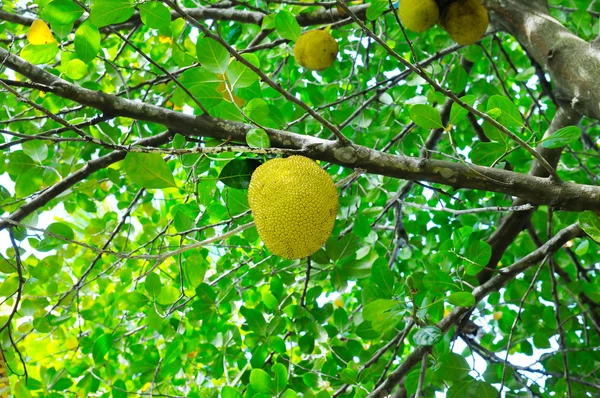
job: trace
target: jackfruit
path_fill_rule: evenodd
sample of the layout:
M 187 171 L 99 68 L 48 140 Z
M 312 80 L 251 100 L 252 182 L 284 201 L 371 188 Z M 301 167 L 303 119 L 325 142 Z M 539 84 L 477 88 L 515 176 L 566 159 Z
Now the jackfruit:
M 414 32 L 420 33 L 425 31 L 432 27 L 439 19 L 439 7 L 435 0 L 401 0 L 399 8 L 399 15 L 401 20 L 405 27 Z
M 449 5 L 441 17 L 441 27 L 446 30 L 454 41 L 461 45 L 467 45 L 475 43 L 481 39 L 487 30 L 489 20 L 487 11 L 480 0 L 457 0 Z
M 339 49 L 337 43 L 331 34 L 326 31 L 317 29 L 309 31 L 301 35 L 297 40 L 294 47 L 294 57 L 297 63 L 309 70 L 320 71 L 325 69 L 332 65 L 336 58 Z
M 254 217 L 254 221 L 259 235 L 267 248 L 274 254 L 287 259 L 299 259 L 311 255 L 324 245 L 332 231 L 338 208 L 338 196 L 336 187 L 329 174 L 310 159 L 302 156 L 291 156 L 287 158 L 277 158 L 269 160 L 261 165 L 253 172 L 248 190 L 248 201 Z

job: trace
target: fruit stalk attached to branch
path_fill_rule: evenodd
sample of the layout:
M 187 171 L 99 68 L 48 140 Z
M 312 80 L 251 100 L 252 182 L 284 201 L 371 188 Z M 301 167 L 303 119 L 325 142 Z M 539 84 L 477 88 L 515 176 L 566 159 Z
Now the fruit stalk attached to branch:
M 248 190 L 248 200 L 259 235 L 268 249 L 278 256 L 289 259 L 299 259 L 311 255 L 324 245 L 332 231 L 338 208 L 338 195 L 336 187 L 330 176 L 311 159 L 301 156 L 291 156 L 287 158 L 275 158 L 264 163 L 253 172 Z

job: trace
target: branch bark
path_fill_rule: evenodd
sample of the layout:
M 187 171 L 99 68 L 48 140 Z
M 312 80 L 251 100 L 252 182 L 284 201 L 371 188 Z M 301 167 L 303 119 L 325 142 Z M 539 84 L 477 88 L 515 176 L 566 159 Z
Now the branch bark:
M 578 37 L 550 15 L 547 7 L 538 1 L 533 8 L 530 3 L 516 0 L 486 0 L 485 4 L 492 16 L 494 23 L 514 36 L 526 50 L 550 75 L 554 84 L 559 101 L 567 102 L 581 114 L 596 119 L 600 119 L 600 49 Z
M 424 181 L 443 184 L 458 188 L 478 189 L 506 194 L 520 198 L 529 203 L 540 205 L 548 205 L 558 209 L 574 211 L 589 210 L 600 211 L 600 187 L 581 185 L 521 174 L 505 170 L 432 159 L 423 159 L 391 154 L 356 145 L 341 145 L 337 142 L 273 129 L 268 129 L 273 147 L 301 150 L 308 157 L 328 161 L 345 167 L 365 169 L 369 173 L 378 174 L 408 180 Z M 162 124 L 169 129 L 184 135 L 210 137 L 245 142 L 246 133 L 251 129 L 251 125 L 211 117 L 207 115 L 198 116 L 183 114 L 148 104 L 124 99 L 98 91 L 89 90 L 70 83 L 0 48 L 0 58 L 5 59 L 5 65 L 35 82 L 49 86 L 50 92 L 83 105 L 94 107 L 114 117 L 120 116 Z M 9 217 L 14 221 L 19 221 L 80 180 L 69 176 L 40 195 L 28 206 L 18 210 Z M 103 166 L 119 161 L 126 155 L 126 151 L 116 151 L 107 156 L 111 161 Z M 158 146 L 168 142 L 168 136 L 159 139 L 155 137 L 145 145 Z M 0 231 L 9 225 L 5 222 L 0 224 Z M 84 169 L 93 172 L 93 168 L 87 165 Z M 83 179 L 90 174 L 81 173 Z
M 267 14 L 255 11 L 242 10 L 233 8 L 235 5 L 231 4 L 232 8 L 214 7 L 205 7 L 185 8 L 184 11 L 192 17 L 198 20 L 204 20 L 208 19 L 261 25 L 264 18 Z M 334 23 L 349 18 L 345 15 L 340 14 L 336 8 L 324 8 L 312 12 L 299 14 L 296 19 L 301 26 L 309 26 Z M 0 20 L 14 23 L 26 26 L 30 26 L 36 18 L 10 13 L 6 11 L 0 10 Z M 140 14 L 136 11 L 131 18 L 124 22 L 118 24 L 110 25 L 111 28 L 119 30 L 124 29 L 128 29 L 141 24 Z M 364 17 L 369 4 L 363 4 L 350 7 L 358 16 Z M 171 18 L 175 19 L 181 16 L 175 11 L 171 11 Z M 81 18 L 75 22 L 75 27 L 81 24 L 85 19 Z

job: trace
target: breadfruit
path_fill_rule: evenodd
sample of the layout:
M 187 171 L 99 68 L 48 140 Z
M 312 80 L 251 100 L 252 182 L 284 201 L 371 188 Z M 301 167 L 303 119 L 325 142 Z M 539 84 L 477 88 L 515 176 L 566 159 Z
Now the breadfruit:
M 475 43 L 481 39 L 485 33 L 487 29 L 489 21 L 487 11 L 480 0 L 457 0 L 449 5 L 441 17 L 441 27 L 446 30 L 454 41 L 461 45 L 467 45 Z
M 336 187 L 329 174 L 311 160 L 302 156 L 291 156 L 287 158 L 276 158 L 263 163 L 253 172 L 248 190 L 248 200 L 259 235 L 267 248 L 274 254 L 287 259 L 299 259 L 311 255 L 324 245 L 332 231 L 338 208 L 338 196 Z
M 432 27 L 439 20 L 439 7 L 435 0 L 401 0 L 399 8 L 399 15 L 401 20 L 405 27 L 412 31 L 420 33 L 425 31 Z
M 332 65 L 336 58 L 339 49 L 337 43 L 331 34 L 323 30 L 311 30 L 301 35 L 297 40 L 294 47 L 294 57 L 297 63 L 309 70 L 320 71 L 325 69 Z

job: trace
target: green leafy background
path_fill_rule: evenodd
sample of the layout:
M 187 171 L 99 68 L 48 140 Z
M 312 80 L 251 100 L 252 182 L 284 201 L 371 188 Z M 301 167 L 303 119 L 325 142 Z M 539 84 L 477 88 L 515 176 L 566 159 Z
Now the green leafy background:
M 400 64 L 349 19 L 330 30 L 341 49 L 334 66 L 316 74 L 303 69 L 293 60 L 293 42 L 308 25 L 323 26 L 332 22 L 310 23 L 310 15 L 338 13 L 333 3 L 183 1 L 178 4 L 244 56 L 247 65 L 234 58 L 221 43 L 204 35 L 164 2 L 40 0 L 2 3 L 0 47 L 77 86 L 190 114 L 252 124 L 246 143 L 215 139 L 188 125 L 157 149 L 132 147 L 135 141 L 165 133 L 163 124 L 105 113 L 36 87 L 16 84 L 27 79 L 0 64 L 0 75 L 27 100 L 3 90 L 0 96 L 0 217 L 8 217 L 47 189 L 85 168 L 87 163 L 125 147 L 130 151 L 122 160 L 102 167 L 3 232 L 0 262 L 0 343 L 10 367 L 10 382 L 16 397 L 123 397 L 145 395 L 180 397 L 366 397 L 417 348 L 427 350 L 424 372 L 420 361 L 406 370 L 398 388 L 414 395 L 421 381 L 423 397 L 496 397 L 501 386 L 511 396 L 597 396 L 600 335 L 594 317 L 600 298 L 597 272 L 600 223 L 594 212 L 555 212 L 547 206 L 537 208 L 531 219 L 531 232 L 520 233 L 501 257 L 499 270 L 526 256 L 564 227 L 579 222 L 585 232 L 570 240 L 551 258 L 559 286 L 547 268 L 532 267 L 480 302 L 473 294 L 477 276 L 492 256 L 489 238 L 507 211 L 469 211 L 476 208 L 511 207 L 511 196 L 480 190 L 462 190 L 435 183 L 407 181 L 319 162 L 340 186 L 340 206 L 332 237 L 310 260 L 289 261 L 269 254 L 252 225 L 246 194 L 249 177 L 259 162 L 286 152 L 272 148 L 273 129 L 326 139 L 332 134 L 302 108 L 255 74 L 253 67 L 336 126 L 354 143 L 398 155 L 420 157 L 433 129 L 446 129 L 436 148 L 426 152 L 429 158 L 505 169 L 527 175 L 534 157 L 487 122 L 479 122 L 456 104 L 443 111 L 446 98 Z M 599 158 L 595 143 L 600 133 L 597 121 L 586 118 L 541 140 L 558 108 L 539 83 L 534 66 L 517 41 L 508 34 L 487 35 L 480 44 L 459 49 L 439 26 L 419 35 L 401 30 L 387 1 L 375 0 L 350 4 L 389 47 L 412 62 L 409 39 L 426 74 L 533 146 L 565 148 L 557 168 L 561 179 L 578 184 L 597 185 Z M 600 2 L 552 0 L 551 15 L 585 41 L 597 36 Z M 475 332 L 454 326 L 444 333 L 436 324 L 456 308 L 472 308 Z M 27 43 L 28 22 L 41 17 L 51 28 L 58 43 L 34 46 Z M 199 8 L 261 15 L 259 22 L 220 18 L 196 12 Z M 515 361 L 504 364 L 507 347 Z M 58 117 L 79 129 L 65 128 Z M 572 379 L 564 379 L 566 362 Z M 23 15 L 25 22 L 5 15 Z

